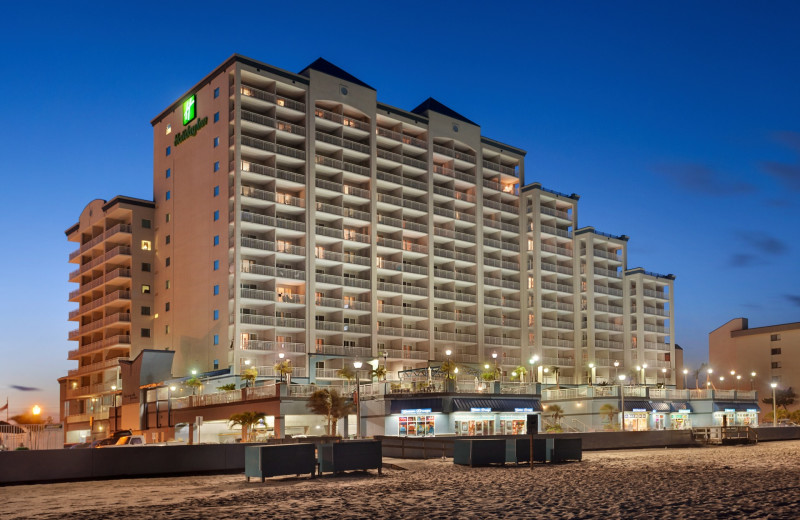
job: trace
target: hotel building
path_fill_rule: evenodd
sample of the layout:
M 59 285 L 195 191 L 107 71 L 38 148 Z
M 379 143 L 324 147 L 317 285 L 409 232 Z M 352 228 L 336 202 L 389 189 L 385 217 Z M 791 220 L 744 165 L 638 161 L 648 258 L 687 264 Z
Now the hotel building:
M 118 355 L 135 355 L 142 347 L 174 350 L 173 376 L 229 369 L 233 375 L 254 366 L 263 378 L 277 377 L 273 367 L 280 356 L 293 364 L 293 381 L 332 382 L 355 358 L 384 360 L 391 377 L 448 359 L 482 369 L 484 363 L 498 363 L 505 378 L 537 355 L 534 371 L 540 381 L 580 384 L 628 371 L 645 381 L 674 384 L 672 353 L 674 349 L 672 278 L 627 268 L 626 238 L 577 227 L 577 196 L 560 194 L 533 183 L 523 189 L 525 151 L 483 136 L 477 124 L 431 98 L 409 111 L 380 102 L 374 88 L 321 58 L 296 74 L 235 54 L 154 119 L 154 168 L 148 260 L 153 268 L 141 282 L 134 276 L 125 287 L 139 297 L 141 284 L 152 287 L 147 303 L 130 302 L 129 347 Z M 103 223 L 85 232 L 82 224 L 67 232 L 71 240 L 88 243 L 110 226 Z M 137 256 L 139 236 L 126 234 Z M 95 284 L 95 272 L 74 281 Z M 93 263 L 95 255 L 81 255 L 79 264 Z M 152 307 L 150 315 L 141 315 L 140 306 Z M 132 224 L 146 217 L 130 214 Z

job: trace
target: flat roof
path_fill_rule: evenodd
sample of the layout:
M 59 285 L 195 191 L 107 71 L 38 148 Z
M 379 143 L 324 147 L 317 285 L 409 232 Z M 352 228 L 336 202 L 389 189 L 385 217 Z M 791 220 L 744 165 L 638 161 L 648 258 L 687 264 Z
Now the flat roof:
M 731 331 L 731 337 L 736 337 L 772 333 L 800 329 L 800 322 L 795 322 L 791 323 L 781 324 L 752 328 L 747 328 Z

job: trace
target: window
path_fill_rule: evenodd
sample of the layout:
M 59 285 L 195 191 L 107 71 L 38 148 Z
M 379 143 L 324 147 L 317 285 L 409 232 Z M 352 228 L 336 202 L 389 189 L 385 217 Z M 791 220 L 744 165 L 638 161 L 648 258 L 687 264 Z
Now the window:
M 168 190 L 166 193 L 165 198 L 165 200 L 170 200 L 171 198 L 171 191 Z
M 169 223 L 171 220 L 171 215 L 170 213 L 166 213 L 165 218 L 166 223 Z
M 165 305 L 165 312 L 169 312 L 170 310 L 170 302 L 166 302 Z
M 171 264 L 171 257 L 166 257 L 165 264 L 166 267 L 169 267 Z
M 167 168 L 165 174 L 166 178 L 170 178 L 171 176 L 171 169 L 169 168 Z
M 214 260 L 213 265 L 213 269 L 214 271 L 219 270 L 219 260 Z
M 219 244 L 219 235 L 215 235 L 213 238 L 213 244 L 214 246 L 218 246 Z
M 171 124 L 167 124 L 165 134 L 168 135 L 170 134 L 172 130 L 171 128 Z
M 216 359 L 214 360 L 213 361 L 213 369 L 215 370 L 219 369 L 219 361 L 220 360 Z
M 772 362 L 771 364 L 771 368 L 774 369 L 780 369 L 781 367 L 781 362 Z
M 214 221 L 218 221 L 219 219 L 219 210 L 215 210 L 213 214 L 213 219 Z
M 151 311 L 149 306 L 142 306 L 141 309 L 141 315 L 144 316 L 149 316 Z
M 151 290 L 151 289 L 150 285 L 144 284 L 141 286 L 141 290 L 142 294 L 150 294 Z
M 213 119 L 214 123 L 218 122 L 219 120 L 219 112 L 216 112 L 214 115 Z
M 781 353 L 781 348 L 772 348 L 771 351 L 771 355 L 780 355 Z
M 219 285 L 214 285 L 213 288 L 213 295 L 219 295 Z
M 219 310 L 214 310 L 213 313 L 213 320 L 218 320 L 219 318 Z
M 214 164 L 214 166 L 213 171 L 215 172 L 219 171 L 220 165 L 219 161 L 216 161 Z
M 165 288 L 170 290 L 171 284 L 170 280 L 166 280 L 165 284 Z
M 142 219 L 141 224 L 142 228 L 149 229 L 151 228 L 151 221 L 148 219 Z
M 782 338 L 780 338 L 780 334 L 772 334 L 770 338 L 770 341 L 778 341 Z
M 167 334 L 168 335 L 170 331 L 170 327 L 169 325 L 165 325 L 165 334 Z
M 218 98 L 219 96 L 219 87 L 218 87 L 214 89 L 214 98 Z
M 150 272 L 151 270 L 151 264 L 149 263 L 142 263 L 141 266 L 141 270 L 144 272 Z
M 219 196 L 220 191 L 219 190 L 219 186 L 215 186 L 213 189 L 213 195 L 214 197 Z
M 213 337 L 213 344 L 215 345 L 219 345 L 219 335 L 215 334 Z
M 152 247 L 151 245 L 151 241 L 143 240 L 141 242 L 141 249 L 144 250 L 150 251 Z
M 218 147 L 219 143 L 219 137 L 214 137 L 213 144 L 214 147 Z
M 144 338 L 149 338 L 150 336 L 150 329 L 148 328 L 142 328 L 141 331 L 141 337 Z
M 170 156 L 171 152 L 171 148 L 172 147 L 168 146 L 166 148 L 166 156 Z
M 165 239 L 165 243 L 168 244 L 170 244 L 171 240 L 171 235 L 166 235 Z

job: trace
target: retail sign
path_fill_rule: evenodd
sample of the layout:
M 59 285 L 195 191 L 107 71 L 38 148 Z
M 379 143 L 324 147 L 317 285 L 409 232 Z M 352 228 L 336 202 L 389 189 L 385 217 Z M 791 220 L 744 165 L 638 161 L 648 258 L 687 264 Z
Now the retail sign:
M 746 411 L 749 413 L 756 413 L 759 411 L 756 409 L 747 409 Z
M 677 412 L 682 414 L 691 413 L 691 410 L 685 409 L 681 409 Z
M 185 126 L 195 119 L 196 115 L 196 96 L 192 94 L 187 100 L 183 102 L 182 106 L 183 120 L 183 125 Z
M 433 409 L 429 408 L 420 408 L 416 409 L 401 409 L 401 413 L 404 414 L 414 414 L 431 413 Z
M 521 413 L 533 413 L 533 408 L 516 408 L 515 407 L 514 412 Z
M 474 413 L 480 413 L 491 412 L 492 410 L 491 408 L 487 407 L 473 407 L 469 410 Z
M 632 412 L 645 412 L 648 410 L 641 408 L 634 408 L 633 407 Z
M 736 412 L 736 409 L 731 408 L 727 408 L 723 411 L 726 413 L 731 413 Z

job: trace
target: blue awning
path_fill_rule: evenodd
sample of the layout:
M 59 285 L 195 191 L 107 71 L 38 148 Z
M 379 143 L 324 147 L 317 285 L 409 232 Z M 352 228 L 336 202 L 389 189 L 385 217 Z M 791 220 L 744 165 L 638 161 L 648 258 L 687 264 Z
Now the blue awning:
M 682 410 L 687 410 L 690 412 L 694 411 L 693 410 L 690 403 L 686 402 L 670 402 L 670 407 L 671 405 L 672 412 L 678 412 Z
M 540 400 L 534 399 L 512 398 L 508 399 L 498 398 L 454 398 L 452 402 L 453 404 L 453 411 L 471 411 L 474 409 L 479 409 L 483 411 L 500 412 L 518 412 L 523 413 L 542 412 Z
M 390 413 L 394 414 L 407 413 L 425 413 L 429 410 L 431 412 L 442 412 L 443 410 L 442 398 L 421 398 L 417 399 L 392 399 L 390 407 Z
M 655 401 L 650 401 L 651 406 L 654 411 L 663 412 L 668 412 L 671 410 L 670 405 L 668 402 Z
M 624 411 L 628 412 L 637 411 L 650 411 L 653 409 L 650 402 L 648 401 L 630 400 L 626 399 L 624 403 Z
M 749 410 L 753 410 L 757 412 L 761 411 L 757 403 L 753 402 L 713 402 L 713 411 L 717 412 L 720 411 L 733 410 L 737 412 L 745 412 Z

